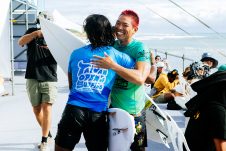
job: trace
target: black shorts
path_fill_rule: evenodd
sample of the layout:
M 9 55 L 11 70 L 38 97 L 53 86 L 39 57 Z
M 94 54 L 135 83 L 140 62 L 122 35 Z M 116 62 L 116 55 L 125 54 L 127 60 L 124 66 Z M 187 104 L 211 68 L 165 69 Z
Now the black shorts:
M 97 112 L 91 111 L 88 109 L 75 106 L 67 104 L 63 113 L 62 118 L 60 121 L 58 125 L 58 129 L 57 134 L 55 139 L 55 143 L 59 146 L 63 148 L 73 150 L 75 146 L 79 141 L 81 137 L 82 132 L 86 141 L 86 146 L 89 151 L 107 151 L 108 141 L 108 128 L 107 117 L 106 113 L 102 112 L 101 113 Z

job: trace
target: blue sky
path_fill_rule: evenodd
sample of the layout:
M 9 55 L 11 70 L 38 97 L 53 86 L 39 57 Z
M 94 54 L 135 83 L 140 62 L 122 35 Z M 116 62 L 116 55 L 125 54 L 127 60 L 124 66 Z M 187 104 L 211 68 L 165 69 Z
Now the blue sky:
M 72 20 L 78 24 L 82 24 L 84 19 L 89 15 L 93 13 L 98 13 L 103 14 L 109 18 L 113 25 L 122 10 L 127 9 L 132 9 L 136 11 L 139 15 L 141 21 L 138 34 L 184 34 L 183 32 L 170 24 L 152 12 L 151 13 L 150 9 L 156 12 L 160 15 L 168 19 L 188 32 L 193 34 L 200 33 L 212 33 L 212 31 L 208 29 L 201 24 L 196 20 L 181 10 L 168 0 L 138 0 L 134 1 L 130 0 L 82 0 L 45 0 L 45 8 L 50 11 L 56 9 L 62 13 L 63 15 Z M 222 33 L 226 33 L 226 0 L 172 0 L 181 6 L 186 10 L 200 19 L 211 27 L 218 32 Z

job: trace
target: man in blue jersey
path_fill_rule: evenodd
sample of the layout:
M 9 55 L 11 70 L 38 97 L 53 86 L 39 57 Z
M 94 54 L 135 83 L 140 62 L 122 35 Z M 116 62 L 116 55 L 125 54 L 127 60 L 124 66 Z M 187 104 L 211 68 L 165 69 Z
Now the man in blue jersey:
M 115 42 L 114 47 L 118 50 L 127 54 L 132 57 L 135 61 L 135 69 L 127 69 L 123 67 L 113 60 L 110 56 L 106 55 L 102 57 L 95 56 L 99 59 L 93 63 L 98 67 L 102 68 L 111 69 L 115 71 L 119 75 L 116 80 L 113 87 L 111 94 L 111 106 L 116 108 L 120 108 L 125 110 L 129 113 L 134 116 L 135 120 L 136 127 L 142 126 L 142 130 L 138 129 L 134 139 L 134 143 L 130 146 L 132 151 L 143 151 L 147 145 L 146 129 L 145 118 L 141 113 L 144 107 L 145 103 L 145 95 L 144 84 L 150 72 L 150 52 L 146 49 L 144 47 L 143 43 L 134 39 L 133 40 L 133 35 L 138 31 L 139 19 L 138 15 L 134 11 L 130 10 L 124 10 L 120 15 L 115 25 L 115 34 L 118 40 Z
M 75 50 L 71 55 L 68 68 L 68 78 L 70 91 L 69 98 L 61 119 L 58 125 L 58 129 L 55 141 L 55 151 L 71 151 L 79 141 L 82 133 L 86 141 L 86 146 L 89 151 L 107 151 L 108 141 L 108 127 L 106 113 L 108 105 L 108 98 L 114 82 L 116 75 L 115 71 L 101 68 L 97 68 L 92 64 L 93 55 L 104 56 L 104 54 L 109 56 L 120 65 L 129 68 L 134 67 L 134 60 L 127 55 L 118 51 L 112 47 L 115 41 L 112 30 L 112 27 L 108 19 L 102 15 L 95 14 L 87 17 L 84 23 L 84 29 L 91 44 Z

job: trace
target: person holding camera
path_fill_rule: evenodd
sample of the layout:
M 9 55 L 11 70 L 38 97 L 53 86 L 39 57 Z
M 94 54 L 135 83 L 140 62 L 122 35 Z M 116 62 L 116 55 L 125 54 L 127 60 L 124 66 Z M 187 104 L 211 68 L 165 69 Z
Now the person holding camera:
M 47 140 L 52 137 L 50 132 L 51 122 L 52 105 L 55 101 L 57 92 L 57 63 L 51 53 L 46 44 L 45 40 L 41 31 L 41 29 L 37 28 L 29 28 L 26 32 L 24 36 L 23 36 L 18 40 L 18 44 L 21 46 L 27 45 L 27 65 L 26 69 L 25 78 L 27 79 L 26 83 L 26 87 L 28 95 L 30 101 L 37 121 L 41 127 L 42 131 L 42 136 L 41 145 L 39 146 L 41 151 L 49 150 Z

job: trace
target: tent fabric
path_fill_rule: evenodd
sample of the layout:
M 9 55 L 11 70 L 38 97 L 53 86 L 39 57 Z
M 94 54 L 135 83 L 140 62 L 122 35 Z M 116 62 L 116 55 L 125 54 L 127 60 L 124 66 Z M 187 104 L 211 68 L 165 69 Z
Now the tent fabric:
M 0 22 L 0 74 L 5 78 L 10 78 L 11 76 L 11 71 L 10 54 L 10 23 L 9 18 L 10 0 L 4 0 L 0 2 L 1 4 Z

